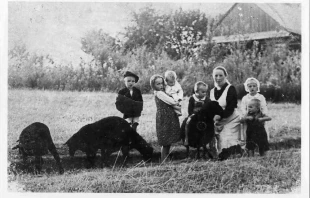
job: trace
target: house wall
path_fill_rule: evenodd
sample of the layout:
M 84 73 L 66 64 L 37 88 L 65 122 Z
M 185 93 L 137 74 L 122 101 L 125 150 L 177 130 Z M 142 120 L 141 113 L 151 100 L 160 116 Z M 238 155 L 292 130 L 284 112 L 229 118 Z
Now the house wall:
M 230 35 L 250 33 L 259 32 L 272 31 L 282 29 L 279 23 L 269 16 L 264 11 L 254 4 L 248 3 L 237 3 L 232 9 L 215 30 L 214 32 L 214 36 L 225 36 Z

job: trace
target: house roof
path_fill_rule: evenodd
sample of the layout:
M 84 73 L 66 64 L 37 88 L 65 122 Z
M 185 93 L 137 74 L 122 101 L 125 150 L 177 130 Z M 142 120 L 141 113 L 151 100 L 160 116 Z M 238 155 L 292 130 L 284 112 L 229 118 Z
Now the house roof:
M 260 8 L 267 14 L 280 24 L 285 30 L 301 35 L 301 9 L 300 4 L 279 3 L 266 4 L 260 3 L 255 4 Z
M 263 3 L 255 3 L 261 9 L 268 15 L 280 24 L 284 29 L 279 31 L 274 31 L 258 32 L 246 34 L 239 35 L 221 36 L 213 37 L 212 40 L 217 43 L 223 43 L 243 41 L 252 40 L 256 40 L 274 38 L 281 38 L 290 36 L 290 33 L 293 33 L 301 35 L 301 9 L 300 4 L 278 3 L 269 4 Z M 223 21 L 238 4 L 239 3 L 234 3 L 231 7 L 224 15 L 219 21 L 216 25 L 216 28 Z M 199 44 L 205 43 L 207 41 L 201 41 L 197 43 Z
M 235 42 L 252 40 L 256 40 L 274 38 L 280 38 L 287 37 L 291 34 L 290 33 L 284 30 L 280 30 L 282 31 L 269 31 L 265 32 L 249 33 L 249 34 L 224 36 L 213 37 L 212 40 L 213 41 L 217 43 L 222 43 Z M 199 43 L 198 41 L 198 44 L 206 43 L 204 42 L 206 41 L 202 41 Z
M 300 4 L 280 3 L 255 3 L 255 6 L 256 5 L 261 9 L 268 15 L 280 24 L 285 30 L 301 35 L 301 9 Z M 224 15 L 219 21 L 216 26 L 218 26 L 229 14 L 238 4 L 239 3 L 236 3 L 232 5 L 232 6 Z

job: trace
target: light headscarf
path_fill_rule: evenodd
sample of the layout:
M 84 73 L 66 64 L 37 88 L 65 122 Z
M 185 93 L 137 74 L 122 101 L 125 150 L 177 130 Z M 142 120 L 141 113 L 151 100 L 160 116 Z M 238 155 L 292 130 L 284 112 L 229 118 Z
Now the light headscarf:
M 177 77 L 176 73 L 174 71 L 168 70 L 167 70 L 164 75 L 164 77 L 165 79 L 171 75 L 174 76 L 176 82 Z
M 219 87 L 215 80 L 215 76 L 214 75 L 215 75 L 215 71 L 218 70 L 220 70 L 224 72 L 225 78 L 225 82 L 229 84 L 231 83 L 227 80 L 228 73 L 226 69 L 222 66 L 218 66 L 214 68 L 213 71 L 212 75 L 213 77 L 214 82 L 214 86 L 219 90 L 222 88 L 220 87 Z
M 153 75 L 150 79 L 150 85 L 153 90 L 156 91 L 155 88 L 155 80 L 159 78 L 162 78 L 164 82 L 164 78 L 160 75 L 157 74 Z
M 251 77 L 247 79 L 244 84 L 245 90 L 246 92 L 250 92 L 248 86 L 246 86 L 250 83 L 252 82 L 250 81 L 255 81 L 253 82 L 257 84 L 257 88 L 258 88 L 257 92 L 260 92 L 260 85 L 259 81 L 255 78 L 253 77 Z
M 203 85 L 207 87 L 208 90 L 208 85 L 205 83 L 201 81 L 199 81 L 195 83 L 194 88 L 194 90 L 195 94 L 198 90 L 198 86 L 200 85 Z

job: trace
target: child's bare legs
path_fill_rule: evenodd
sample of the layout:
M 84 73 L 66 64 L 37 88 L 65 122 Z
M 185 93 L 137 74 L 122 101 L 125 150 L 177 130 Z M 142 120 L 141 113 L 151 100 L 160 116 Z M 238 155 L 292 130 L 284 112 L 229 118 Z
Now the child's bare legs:
M 259 152 L 260 156 L 265 156 L 267 152 L 268 151 L 266 151 L 263 149 L 259 149 Z
M 162 163 L 166 161 L 167 159 L 166 158 L 168 157 L 170 149 L 170 145 L 166 146 L 162 146 L 161 149 L 161 161 Z
M 254 150 L 247 150 L 248 154 L 248 157 L 254 157 Z
M 131 118 L 127 118 L 126 120 L 131 126 L 135 131 L 137 131 L 137 127 L 139 124 L 139 117 L 129 117 Z
M 214 136 L 209 144 L 210 150 L 212 154 L 214 159 L 218 158 L 219 144 L 219 134 L 215 134 L 215 136 Z
M 188 117 L 188 118 L 186 122 L 185 129 L 185 136 L 184 145 L 187 146 L 188 144 L 188 139 L 189 127 L 189 123 L 191 119 L 192 116 Z

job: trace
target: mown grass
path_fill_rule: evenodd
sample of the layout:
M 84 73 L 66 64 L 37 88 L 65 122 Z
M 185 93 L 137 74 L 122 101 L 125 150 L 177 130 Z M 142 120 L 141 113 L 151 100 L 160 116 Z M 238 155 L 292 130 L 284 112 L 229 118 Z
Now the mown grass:
M 92 92 L 64 92 L 32 90 L 9 90 L 8 95 L 8 160 L 10 164 L 8 182 L 12 183 L 17 182 L 21 190 L 37 192 L 184 192 L 231 193 L 284 193 L 289 192 L 300 183 L 300 158 L 301 124 L 300 105 L 292 104 L 268 104 L 269 114 L 273 119 L 267 126 L 271 135 L 270 141 L 271 149 L 268 156 L 260 158 L 257 154 L 254 158 L 240 157 L 221 162 L 211 160 L 205 161 L 185 161 L 185 150 L 180 142 L 173 147 L 172 160 L 166 164 L 159 164 L 160 149 L 156 142 L 155 119 L 156 106 L 152 95 L 144 95 L 144 108 L 137 131 L 155 148 L 155 155 L 152 163 L 140 163 L 141 157 L 138 152 L 132 150 L 130 162 L 126 168 L 122 167 L 122 162 L 116 153 L 111 156 L 111 163 L 118 159 L 116 165 L 113 169 L 84 169 L 84 154 L 79 152 L 76 158 L 69 158 L 67 148 L 62 144 L 84 125 L 112 115 L 122 116 L 116 109 L 114 105 L 116 94 L 112 93 Z M 51 155 L 44 156 L 43 174 L 35 176 L 31 165 L 22 163 L 16 150 L 10 150 L 15 144 L 22 129 L 34 122 L 43 122 L 49 126 L 52 137 L 61 156 L 65 171 L 65 175 L 58 175 L 56 165 Z M 186 117 L 187 99 L 183 103 L 184 115 L 180 118 L 180 122 Z
M 267 157 L 241 158 L 233 159 L 222 162 L 206 161 L 198 161 L 186 162 L 178 160 L 162 165 L 148 164 L 141 164 L 135 167 L 124 169 L 93 169 L 89 170 L 83 169 L 68 171 L 63 175 L 51 174 L 44 174 L 39 177 L 28 174 L 21 174 L 14 178 L 22 183 L 27 191 L 38 192 L 103 192 L 107 193 L 118 192 L 134 192 L 139 193 L 144 192 L 153 193 L 168 192 L 205 193 L 283 193 L 290 192 L 299 181 L 300 171 L 300 151 L 295 149 L 291 149 L 287 151 L 273 152 Z

